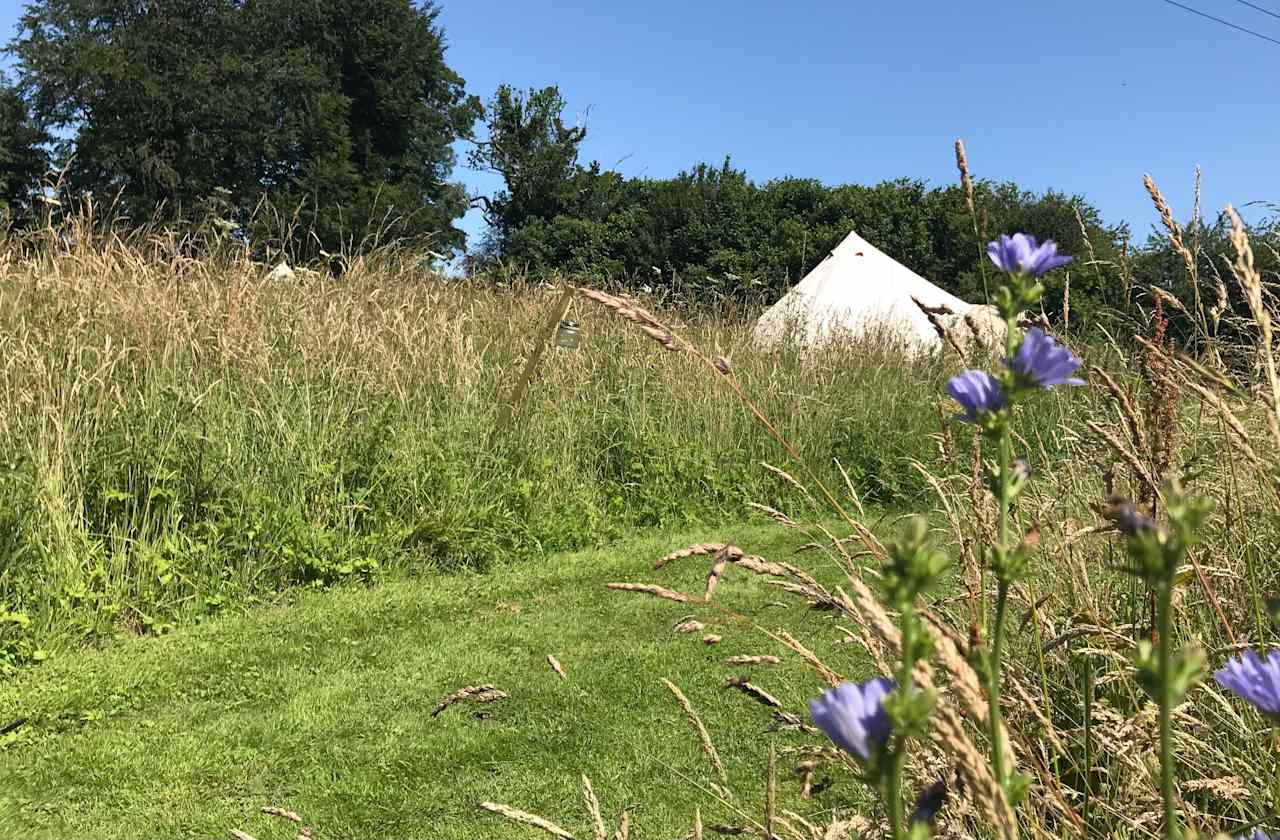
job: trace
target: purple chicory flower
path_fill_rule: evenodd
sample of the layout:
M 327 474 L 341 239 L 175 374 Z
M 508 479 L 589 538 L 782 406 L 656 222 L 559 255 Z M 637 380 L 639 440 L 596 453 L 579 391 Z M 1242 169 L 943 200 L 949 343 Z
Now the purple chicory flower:
M 1215 672 L 1214 677 L 1218 684 L 1232 692 L 1256 707 L 1264 714 L 1276 721 L 1280 721 L 1280 656 L 1271 651 L 1264 659 L 1252 650 L 1246 650 L 1238 658 L 1228 661 L 1225 667 Z
M 1046 389 L 1061 385 L 1084 385 L 1084 380 L 1070 376 L 1082 365 L 1081 359 L 1038 328 L 1031 328 L 1027 332 L 1015 357 L 1007 362 L 1018 376 Z
M 1233 840 L 1280 840 L 1280 833 L 1272 834 L 1266 832 L 1259 828 L 1255 828 L 1252 832 L 1246 835 L 1240 835 Z
M 966 410 L 957 417 L 967 422 L 976 422 L 983 414 L 997 411 L 1005 405 L 1005 396 L 998 380 L 983 370 L 970 369 L 963 371 L 950 379 L 946 386 L 948 393 Z
M 1047 240 L 1042 244 L 1038 244 L 1035 238 L 1026 234 L 1018 233 L 1011 236 L 1001 235 L 999 239 L 988 244 L 987 253 L 990 258 L 1001 270 L 1011 274 L 1019 274 L 1038 278 L 1050 271 L 1071 261 L 1072 257 L 1057 254 L 1057 244 L 1052 240 Z
M 1136 536 L 1153 531 L 1158 527 L 1154 519 L 1135 503 L 1125 500 L 1121 500 L 1111 504 L 1107 515 L 1115 522 L 1118 529 L 1127 536 Z
M 892 731 L 892 723 L 882 704 L 883 698 L 897 687 L 892 679 L 879 677 L 861 684 L 843 683 L 809 702 L 811 716 L 814 722 L 837 746 L 863 761 L 871 759 L 873 750 L 887 741 Z

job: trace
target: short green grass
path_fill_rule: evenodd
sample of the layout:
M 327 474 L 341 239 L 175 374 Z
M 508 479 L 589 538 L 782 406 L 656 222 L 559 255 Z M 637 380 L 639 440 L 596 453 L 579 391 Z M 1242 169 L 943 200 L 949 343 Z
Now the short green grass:
M 788 627 L 849 677 L 866 677 L 870 669 L 852 647 L 835 647 L 836 623 L 742 570 L 730 568 L 711 605 L 675 603 L 603 587 L 609 580 L 653 582 L 701 594 L 709 558 L 690 558 L 653 571 L 653 559 L 690 541 L 726 538 L 770 558 L 789 559 L 804 537 L 772 525 L 755 525 L 632 540 L 608 550 L 555 556 L 545 563 L 514 564 L 485 575 L 433 577 L 300 595 L 289 603 L 221 618 L 156 639 L 140 639 L 57 658 L 0 687 L 0 727 L 25 717 L 0 749 L 0 836 L 126 838 L 216 837 L 238 827 L 260 839 L 291 836 L 286 827 L 256 812 L 267 803 L 294 809 L 315 825 L 317 838 L 484 838 L 537 836 L 476 809 L 477 801 L 492 800 L 544 815 L 583 836 L 590 835 L 581 805 L 579 773 L 589 774 L 610 818 L 631 807 L 634 837 L 682 836 L 697 805 L 710 821 L 736 823 L 735 815 L 708 791 L 709 772 L 692 733 L 660 678 L 680 684 L 707 722 L 743 803 L 759 803 L 766 748 L 817 742 L 809 735 L 769 731 L 768 711 L 719 683 L 742 670 L 721 664 L 732 653 L 778 653 L 784 664 L 744 669 L 795 712 L 822 687 L 817 677 L 758 628 Z M 816 815 L 857 795 L 846 777 L 810 801 L 799 800 L 799 780 L 787 774 L 780 785 L 783 801 L 800 812 Z M 508 701 L 482 706 L 463 703 L 430 717 L 439 698 L 464 684 L 492 682 L 512 695 Z M 692 613 L 725 640 L 714 647 L 671 628 Z M 803 555 L 808 569 L 833 581 L 838 572 L 817 552 Z M 559 681 L 546 662 L 547 653 L 558 656 L 570 678 Z

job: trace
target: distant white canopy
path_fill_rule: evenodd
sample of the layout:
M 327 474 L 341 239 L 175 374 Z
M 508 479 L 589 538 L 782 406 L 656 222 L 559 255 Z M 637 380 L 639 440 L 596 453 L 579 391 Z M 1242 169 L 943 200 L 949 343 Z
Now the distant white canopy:
M 971 305 L 939 288 L 870 244 L 852 231 L 826 258 L 760 317 L 754 331 L 757 341 L 774 343 L 789 337 L 806 346 L 817 346 L 839 336 L 858 338 L 870 333 L 888 333 L 901 338 L 909 351 L 930 352 L 941 347 L 941 340 L 926 316 L 913 301 L 913 297 L 928 307 L 945 307 L 958 316 L 967 315 Z

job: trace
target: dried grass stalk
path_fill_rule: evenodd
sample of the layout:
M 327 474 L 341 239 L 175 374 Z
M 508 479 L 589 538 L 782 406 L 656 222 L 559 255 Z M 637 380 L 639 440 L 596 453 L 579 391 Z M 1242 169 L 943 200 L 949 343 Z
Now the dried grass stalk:
M 1186 379 L 1186 384 L 1193 390 L 1218 413 L 1236 440 L 1239 449 L 1255 468 L 1267 469 L 1265 464 L 1252 446 L 1251 438 L 1244 425 L 1220 396 L 1192 380 Z
M 1157 210 L 1160 214 L 1170 242 L 1176 253 L 1180 254 L 1194 281 L 1197 273 L 1196 264 L 1193 256 L 1183 241 L 1182 230 L 1174 219 L 1172 212 L 1163 195 L 1153 180 L 1150 175 L 1144 175 L 1143 182 Z
M 725 550 L 728 546 L 722 543 L 698 543 L 667 554 L 655 562 L 654 568 L 659 569 L 671 562 L 692 556 L 713 555 Z
M 712 634 L 707 634 L 702 639 L 703 643 L 709 646 L 719 644 L 723 639 L 722 635 Z
M 457 702 L 475 695 L 497 690 L 496 686 L 492 684 L 478 684 L 463 687 L 453 692 L 442 699 L 431 713 L 431 717 L 435 717 L 447 708 Z
M 812 785 L 814 773 L 819 763 L 815 760 L 807 760 L 797 764 L 796 770 L 801 775 L 802 781 L 801 798 L 808 801 L 812 795 Z
M 724 785 L 728 784 L 727 775 L 709 734 L 702 720 L 684 693 L 672 682 L 663 677 L 662 682 L 673 695 L 683 711 L 689 724 L 697 735 L 703 752 L 711 765 L 720 783 Z
M 1134 453 L 1122 442 L 1118 436 L 1095 421 L 1090 420 L 1085 423 L 1090 430 L 1108 444 L 1113 451 L 1123 460 L 1133 473 L 1143 484 L 1146 490 L 1153 494 L 1159 494 L 1159 488 L 1148 470 Z
M 985 757 L 979 752 L 965 733 L 960 719 L 949 706 L 940 705 L 933 716 L 933 729 L 939 744 L 955 763 L 958 773 L 966 780 L 969 793 L 979 813 L 998 833 L 1002 840 L 1015 840 L 1017 833 L 1016 820 L 1002 789 L 992 776 Z
M 488 802 L 480 802 L 480 808 L 499 815 L 514 822 L 537 828 L 561 840 L 574 840 L 573 834 L 544 818 L 503 804 Z
M 1115 381 L 1107 371 L 1095 365 L 1089 365 L 1090 374 L 1101 379 L 1110 394 L 1117 404 L 1126 423 L 1133 444 L 1138 452 L 1150 452 L 1142 422 L 1129 396 Z
M 596 840 L 608 840 L 606 828 L 600 806 L 589 777 L 582 774 L 582 789 L 585 806 L 591 821 Z
M 868 819 L 858 816 L 847 819 L 841 819 L 834 817 L 832 822 L 826 828 L 825 832 L 822 836 L 822 840 L 854 840 L 854 838 L 863 838 L 872 836 L 873 827 Z
M 261 813 L 273 816 L 298 824 L 302 823 L 302 819 L 300 815 L 295 812 L 273 806 L 265 806 L 261 809 Z
M 843 677 L 824 663 L 811 651 L 785 631 L 781 631 L 776 638 L 801 657 L 822 676 L 829 686 L 834 687 L 843 682 Z
M 714 561 L 707 575 L 706 586 L 704 596 L 704 602 L 710 602 L 715 589 L 729 562 L 729 550 L 734 547 L 726 545 L 716 553 Z
M 647 593 L 664 599 L 679 603 L 685 603 L 689 601 L 689 596 L 682 593 L 653 584 L 625 583 L 607 583 L 605 587 L 616 590 Z
M 554 655 L 548 654 L 546 658 L 548 663 L 552 669 L 561 680 L 567 680 L 567 675 L 558 659 Z
M 619 815 L 618 828 L 614 836 L 614 840 L 629 840 L 630 824 L 630 812 L 624 808 Z
M 770 840 L 774 837 L 773 827 L 776 816 L 777 779 L 776 752 L 774 747 L 770 745 L 767 762 L 765 792 L 764 833 L 765 840 Z
M 691 618 L 682 619 L 682 620 L 673 627 L 673 632 L 688 634 L 698 632 L 706 628 L 703 623 Z
M 976 218 L 976 212 L 973 183 L 970 172 L 963 140 L 957 139 L 955 143 L 955 150 L 956 164 L 960 174 L 962 190 L 965 196 L 966 206 L 971 217 Z
M 501 701 L 509 699 L 510 695 L 506 692 L 499 689 L 492 689 L 480 692 L 472 696 L 473 701 L 479 703 L 487 703 Z
M 950 627 L 933 614 L 925 612 L 922 616 L 934 639 L 934 650 L 937 661 L 947 675 L 949 687 L 969 716 L 979 722 L 986 722 L 989 710 L 988 704 L 981 680 L 964 655 Z
M 783 708 L 782 703 L 766 691 L 751 683 L 746 676 L 737 676 L 729 679 L 723 684 L 723 688 L 737 690 L 765 706 L 777 709 Z
M 780 657 L 773 655 L 737 655 L 729 657 L 725 660 L 725 664 L 730 666 L 745 665 L 757 665 L 761 664 L 770 665 L 775 665 L 780 663 Z
M 787 569 L 783 566 L 769 561 L 756 555 L 747 555 L 736 561 L 736 565 L 758 574 L 784 578 L 788 573 Z
M 1233 272 L 1244 293 L 1252 315 L 1260 330 L 1260 348 L 1268 377 L 1272 398 L 1268 407 L 1270 416 L 1268 425 L 1280 446 L 1280 381 L 1274 356 L 1271 314 L 1263 304 L 1263 292 L 1261 278 L 1254 266 L 1254 257 L 1244 225 L 1232 206 L 1228 205 L 1226 210 L 1231 222 L 1231 240 L 1237 255 L 1233 268 Z
M 802 527 L 794 520 L 785 514 L 767 505 L 751 502 L 747 506 L 762 513 L 785 527 L 796 530 L 802 530 Z
M 647 335 L 669 352 L 687 352 L 689 348 L 682 340 L 669 330 L 651 314 L 642 307 L 606 293 L 591 289 L 580 289 L 579 294 L 604 306 L 626 320 L 633 322 Z
M 253 836 L 236 829 L 231 829 L 229 833 L 236 840 L 256 840 Z

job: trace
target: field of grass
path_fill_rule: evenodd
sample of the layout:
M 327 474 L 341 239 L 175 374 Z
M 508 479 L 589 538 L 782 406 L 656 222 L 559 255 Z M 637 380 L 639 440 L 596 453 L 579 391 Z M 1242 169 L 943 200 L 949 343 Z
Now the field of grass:
M 233 255 L 196 262 L 162 239 L 126 246 L 96 241 L 31 256 L 16 248 L 0 252 L 7 277 L 0 304 L 0 617 L 0 668 L 31 661 L 87 639 L 162 632 L 297 585 L 324 586 L 394 574 L 474 568 L 599 545 L 641 530 L 740 520 L 749 501 L 784 506 L 800 497 L 791 485 L 760 466 L 786 457 L 750 416 L 686 358 L 662 350 L 599 307 L 579 300 L 571 314 L 584 325 L 583 349 L 548 356 L 509 433 L 492 437 L 496 414 L 556 300 L 556 292 L 534 287 L 495 288 L 425 277 L 409 257 L 354 264 L 341 279 L 309 277 L 287 285 L 264 280 L 263 269 Z M 905 372 L 882 347 L 850 346 L 810 359 L 751 350 L 743 322 L 729 316 L 690 315 L 681 325 L 732 358 L 736 374 L 802 455 L 828 482 L 842 483 L 837 458 L 865 502 L 904 504 L 924 500 L 929 487 L 909 462 L 934 458 L 939 416 L 933 404 L 893 398 Z M 940 389 L 943 366 L 923 363 L 909 374 Z
M 474 810 L 478 798 L 499 802 L 592 833 L 576 791 L 586 771 L 611 815 L 631 807 L 640 837 L 684 834 L 695 806 L 712 820 L 808 840 L 852 814 L 878 820 L 876 809 L 832 755 L 777 750 L 778 801 L 764 795 L 768 745 L 821 747 L 820 736 L 765 733 L 768 710 L 723 686 L 727 654 L 787 651 L 758 681 L 805 721 L 803 701 L 838 677 L 888 673 L 897 658 L 896 616 L 878 604 L 879 574 L 893 556 L 882 517 L 926 512 L 951 560 L 947 585 L 920 604 L 935 642 L 938 731 L 922 738 L 905 771 L 912 791 L 948 779 L 942 836 L 985 838 L 1005 808 L 985 763 L 987 704 L 975 686 L 997 592 L 989 566 L 999 509 L 987 477 L 998 454 L 971 426 L 954 422 L 942 386 L 957 369 L 990 360 L 905 360 L 880 341 L 849 343 L 812 354 L 752 349 L 745 312 L 695 311 L 599 295 L 573 303 L 586 335 L 582 350 L 549 355 L 511 433 L 491 437 L 499 406 L 556 298 L 555 290 L 424 278 L 414 259 L 390 252 L 352 263 L 345 275 L 276 283 L 234 252 L 197 260 L 165 237 L 105 241 L 80 233 L 68 245 L 0 251 L 9 281 L 0 292 L 0 656 L 5 820 L 53 836 L 202 836 L 234 826 L 274 837 L 255 809 L 270 803 L 298 810 L 330 836 L 518 836 L 527 830 Z M 1031 476 L 1011 515 L 1031 572 L 1010 588 L 1002 706 L 1013 761 L 1032 781 L 1017 821 L 1027 837 L 1162 835 L 1161 753 L 1172 755 L 1178 819 L 1206 834 L 1268 824 L 1280 811 L 1273 732 L 1263 717 L 1207 679 L 1192 687 L 1167 745 L 1133 666 L 1138 642 L 1156 637 L 1154 592 L 1127 572 L 1126 544 L 1104 513 L 1131 499 L 1168 528 L 1172 478 L 1214 505 L 1193 546 L 1171 570 L 1169 641 L 1197 647 L 1213 669 L 1239 650 L 1276 645 L 1275 593 L 1280 591 L 1280 395 L 1266 291 L 1238 281 L 1257 306 L 1219 331 L 1224 312 L 1198 311 L 1196 345 L 1172 348 L 1164 337 L 1164 307 L 1195 306 L 1141 289 L 1127 334 L 1062 336 L 1084 356 L 1088 387 L 1040 393 L 1011 414 L 1011 449 Z M 690 539 L 729 540 L 776 562 L 811 540 L 814 549 L 767 587 L 735 561 L 711 608 L 603 589 L 610 578 L 700 591 L 712 559 L 703 552 L 656 571 L 652 559 Z M 685 688 L 723 756 L 732 793 L 710 787 L 713 776 L 662 677 Z M 450 689 L 490 681 L 512 697 L 430 712 Z M 798 799 L 797 771 L 807 759 L 838 783 L 812 800 Z M 717 648 L 671 629 L 692 612 L 726 638 Z M 753 510 L 788 530 L 741 525 Z M 721 610 L 794 635 L 771 637 Z M 558 655 L 570 676 L 561 683 L 545 662 Z M 856 643 L 835 647 L 838 622 Z
M 588 774 L 611 821 L 627 807 L 637 837 L 676 837 L 688 830 L 696 806 L 710 823 L 740 823 L 732 808 L 716 805 L 707 785 L 715 780 L 662 677 L 681 686 L 712 732 L 734 788 L 750 795 L 762 790 L 758 762 L 767 749 L 817 743 L 803 732 L 770 732 L 769 710 L 719 683 L 742 673 L 798 713 L 822 682 L 793 657 L 777 665 L 726 666 L 729 655 L 788 653 L 764 632 L 786 627 L 816 636 L 815 650 L 854 678 L 868 677 L 871 665 L 855 646 L 836 647 L 838 621 L 793 601 L 783 606 L 758 575 L 730 568 L 710 605 L 672 603 L 646 594 L 606 590 L 606 582 L 648 580 L 700 595 L 707 564 L 689 560 L 652 571 L 654 559 L 689 542 L 731 537 L 774 560 L 791 560 L 803 537 L 770 523 L 625 541 L 610 549 L 557 556 L 484 574 L 467 573 L 310 594 L 244 614 L 225 615 L 191 629 L 69 656 L 0 686 L 0 710 L 26 720 L 6 736 L 0 763 L 0 837 L 215 837 L 237 827 L 260 839 L 286 835 L 257 809 L 268 803 L 297 811 L 313 825 L 317 840 L 370 837 L 466 838 L 535 836 L 475 807 L 490 800 L 548 815 L 572 831 L 587 828 L 579 797 L 579 773 Z M 810 816 L 860 796 L 847 774 L 835 774 L 836 785 L 802 802 L 798 777 L 782 781 L 781 802 Z M 458 687 L 492 682 L 511 698 L 485 705 L 461 702 L 432 717 L 437 701 Z M 706 629 L 680 634 L 672 626 L 695 614 Z M 562 682 L 550 668 L 546 656 L 555 655 L 568 676 Z M 814 572 L 829 581 L 839 574 L 820 563 Z M 717 646 L 702 643 L 707 632 L 724 636 Z

